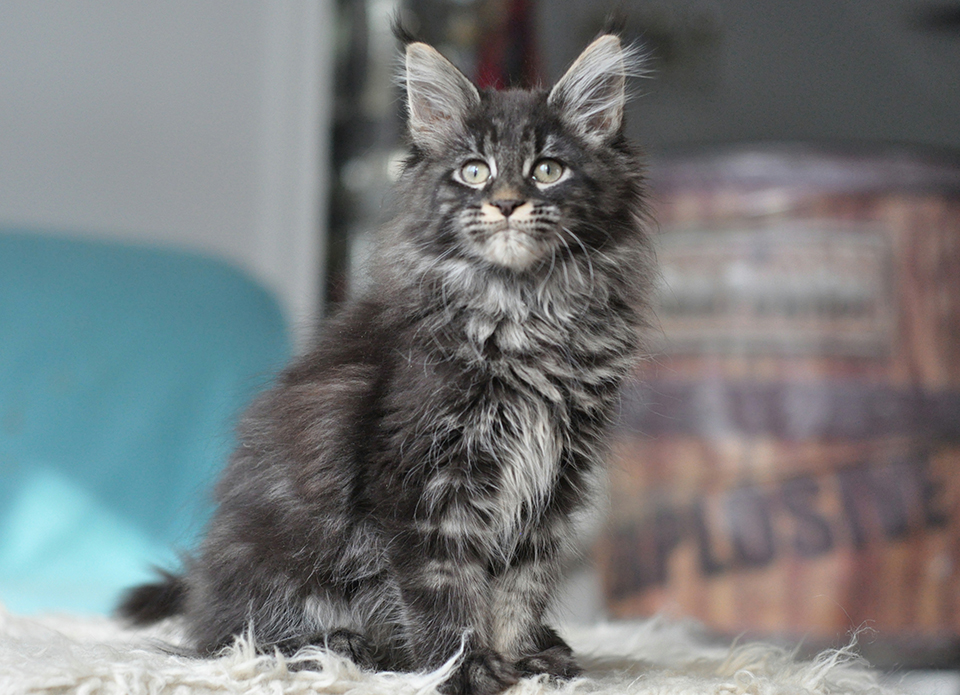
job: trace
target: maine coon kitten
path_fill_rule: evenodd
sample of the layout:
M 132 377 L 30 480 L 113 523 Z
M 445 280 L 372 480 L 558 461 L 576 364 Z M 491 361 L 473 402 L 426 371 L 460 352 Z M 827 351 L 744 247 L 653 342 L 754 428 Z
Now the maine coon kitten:
M 324 644 L 371 668 L 422 670 L 437 668 L 462 648 L 464 657 L 443 688 L 450 693 L 496 693 L 528 674 L 573 677 L 579 670 L 571 650 L 543 619 L 563 561 L 596 498 L 606 431 L 618 403 L 618 389 L 638 355 L 650 275 L 640 161 L 623 136 L 624 85 L 633 59 L 615 35 L 603 35 L 590 45 L 551 91 L 480 91 L 432 47 L 413 41 L 406 45 L 405 73 L 411 153 L 399 183 L 400 214 L 385 230 L 374 266 L 372 290 L 327 324 L 316 349 L 295 361 L 247 414 L 240 428 L 241 444 L 217 488 L 218 507 L 201 548 L 182 574 L 131 591 L 120 611 L 139 623 L 181 613 L 198 652 L 212 655 L 250 627 L 259 645 L 293 651 L 304 644 Z

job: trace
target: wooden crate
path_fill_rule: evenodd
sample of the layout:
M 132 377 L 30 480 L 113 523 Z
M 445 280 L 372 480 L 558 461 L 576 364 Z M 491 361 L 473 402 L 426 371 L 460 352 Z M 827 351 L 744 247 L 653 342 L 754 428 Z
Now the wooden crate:
M 960 169 L 955 162 L 903 152 L 852 153 L 803 148 L 766 148 L 673 158 L 656 163 L 651 172 L 663 281 L 659 292 L 653 356 L 641 366 L 626 393 L 612 454 L 612 503 L 609 527 L 597 549 L 609 608 L 614 617 L 635 617 L 662 611 L 695 616 L 717 631 L 833 640 L 863 625 L 886 635 L 949 638 L 960 635 Z

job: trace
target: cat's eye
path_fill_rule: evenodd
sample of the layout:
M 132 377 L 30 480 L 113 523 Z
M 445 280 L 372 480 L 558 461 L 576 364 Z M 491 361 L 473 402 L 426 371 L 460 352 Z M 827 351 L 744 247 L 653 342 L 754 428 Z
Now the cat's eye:
M 543 184 L 549 184 L 556 183 L 563 175 L 565 170 L 563 165 L 555 159 L 544 158 L 537 161 L 534 165 L 531 174 L 532 178 L 537 182 Z
M 480 160 L 470 160 L 462 166 L 459 172 L 461 179 L 466 183 L 470 185 L 481 185 L 487 182 L 491 174 L 489 166 L 484 162 Z

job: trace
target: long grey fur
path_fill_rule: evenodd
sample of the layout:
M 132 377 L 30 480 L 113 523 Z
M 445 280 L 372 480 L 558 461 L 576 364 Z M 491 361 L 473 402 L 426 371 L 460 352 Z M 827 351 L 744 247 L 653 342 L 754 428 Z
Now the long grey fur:
M 217 509 L 201 547 L 180 573 L 130 592 L 120 611 L 139 623 L 181 613 L 199 654 L 213 654 L 249 628 L 261 647 L 293 651 L 305 644 L 326 644 L 372 669 L 432 670 L 462 650 L 461 664 L 443 688 L 448 692 L 491 695 L 529 674 L 568 678 L 580 672 L 572 651 L 543 619 L 564 562 L 601 495 L 607 432 L 617 409 L 619 388 L 641 354 L 652 272 L 641 158 L 623 136 L 624 84 L 636 61 L 615 35 L 603 35 L 590 45 L 552 91 L 481 91 L 427 44 L 412 42 L 405 47 L 410 154 L 397 188 L 398 215 L 383 231 L 371 272 L 371 289 L 324 326 L 316 347 L 289 366 L 243 418 L 238 447 L 217 488 Z

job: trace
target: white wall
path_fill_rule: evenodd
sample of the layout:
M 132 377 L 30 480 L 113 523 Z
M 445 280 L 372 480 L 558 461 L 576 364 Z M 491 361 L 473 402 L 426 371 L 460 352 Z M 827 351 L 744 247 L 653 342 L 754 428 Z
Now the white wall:
M 333 0 L 169 0 L 147 3 L 120 0 L 0 2 L 0 223 L 189 247 L 221 256 L 248 270 L 278 294 L 291 320 L 301 325 L 316 311 L 319 296 L 325 199 L 329 112 L 332 99 Z

